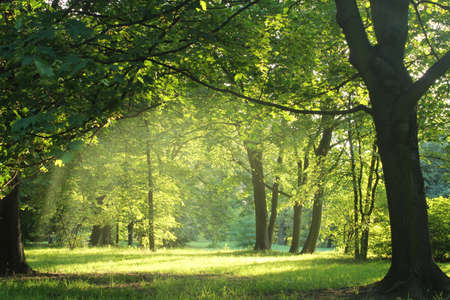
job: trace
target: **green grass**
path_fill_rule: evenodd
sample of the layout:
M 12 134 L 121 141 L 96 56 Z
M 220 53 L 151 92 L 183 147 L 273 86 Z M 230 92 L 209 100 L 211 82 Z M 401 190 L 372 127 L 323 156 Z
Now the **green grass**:
M 327 252 L 310 255 L 293 255 L 277 251 L 262 253 L 256 253 L 250 250 L 222 250 L 188 249 L 160 250 L 155 253 L 140 249 L 112 248 L 86 248 L 73 250 L 43 248 L 26 250 L 27 260 L 34 269 L 42 273 L 52 273 L 30 277 L 0 278 L 0 299 L 237 299 L 307 299 L 311 290 L 324 289 L 335 289 L 368 284 L 381 279 L 388 269 L 389 262 L 375 259 L 365 263 L 356 263 L 349 257 Z M 444 264 L 443 269 L 449 274 L 450 264 Z

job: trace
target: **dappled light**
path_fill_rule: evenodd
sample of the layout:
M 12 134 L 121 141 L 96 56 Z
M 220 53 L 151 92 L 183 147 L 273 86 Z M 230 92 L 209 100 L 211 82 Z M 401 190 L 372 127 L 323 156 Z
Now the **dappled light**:
M 402 0 L 268 1 L 264 0 L 80 1 L 0 0 L 0 299 L 439 299 L 450 298 L 449 121 L 449 86 L 450 52 L 448 48 L 449 4 L 437 1 Z

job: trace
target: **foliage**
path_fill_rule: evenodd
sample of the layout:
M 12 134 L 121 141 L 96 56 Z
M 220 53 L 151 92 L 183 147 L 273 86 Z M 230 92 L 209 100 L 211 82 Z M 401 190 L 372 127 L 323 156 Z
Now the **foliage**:
M 427 204 L 428 202 L 429 207 L 428 211 L 429 219 L 430 237 L 432 246 L 433 256 L 437 261 L 450 261 L 450 212 L 448 208 L 449 206 L 449 198 L 445 197 L 438 197 L 440 198 L 428 199 Z
M 425 194 L 430 198 L 436 198 L 442 196 L 447 198 L 450 194 L 450 185 L 449 187 L 450 175 L 449 144 L 444 137 L 440 137 L 437 141 L 430 141 L 422 143 L 420 148 L 421 150 L 421 167 L 424 179 Z
M 449 199 L 445 197 L 432 198 L 434 199 L 427 198 L 427 202 L 429 207 L 428 212 L 428 217 L 431 243 L 432 247 L 432 252 L 433 258 L 437 261 L 449 261 L 449 253 L 450 246 L 449 242 L 450 222 L 449 224 L 450 216 L 448 206 Z M 377 213 L 375 217 L 377 224 L 370 228 L 371 232 L 370 249 L 373 254 L 382 257 L 391 257 L 392 253 L 390 242 L 389 220 L 387 214 Z

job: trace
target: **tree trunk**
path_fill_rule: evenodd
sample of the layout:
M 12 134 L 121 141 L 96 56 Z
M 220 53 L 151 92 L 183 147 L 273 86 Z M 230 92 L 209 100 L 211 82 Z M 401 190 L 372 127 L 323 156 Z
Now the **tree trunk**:
M 315 250 L 320 231 L 322 215 L 323 201 L 322 196 L 323 198 L 323 186 L 319 186 L 319 190 L 316 193 L 314 199 L 312 215 L 312 220 L 310 226 L 308 235 L 304 243 L 301 253 L 304 254 L 309 253 L 313 253 Z
M 280 179 L 279 176 L 276 176 L 273 184 L 272 191 L 271 208 L 271 212 L 269 222 L 268 230 L 269 248 L 270 248 L 272 244 L 273 234 L 275 224 L 277 216 L 278 201 L 279 193 L 279 183 Z M 277 160 L 277 164 L 281 166 L 282 162 L 282 158 L 280 155 Z
M 333 117 L 327 116 L 322 116 L 321 125 L 323 129 L 322 136 L 319 145 L 314 153 L 318 158 L 317 168 L 320 168 L 319 175 L 320 176 L 318 184 L 317 190 L 314 196 L 312 219 L 310 226 L 308 235 L 303 245 L 301 253 L 303 254 L 308 253 L 312 253 L 315 251 L 317 242 L 319 236 L 322 216 L 323 201 L 323 197 L 325 185 L 326 171 L 326 167 L 324 164 L 326 155 L 327 155 L 330 149 L 333 128 L 331 124 Z
M 25 259 L 24 250 L 20 225 L 18 206 L 19 202 L 19 185 L 17 182 L 13 182 L 14 188 L 4 198 L 0 200 L 0 275 L 28 274 L 32 272 L 32 271 Z
M 367 225 L 362 225 L 364 226 L 361 233 L 360 250 L 360 259 L 365 260 L 367 260 L 368 249 L 369 233 L 369 224 L 365 224 Z
M 375 47 L 370 43 L 355 0 L 335 0 L 337 11 L 337 20 L 344 32 L 350 51 L 350 61 L 362 77 L 368 89 L 377 136 L 378 147 L 382 163 L 387 196 L 391 229 L 392 258 L 390 269 L 378 286 L 379 292 L 391 296 L 411 297 L 418 299 L 431 298 L 432 294 L 443 293 L 442 298 L 446 298 L 450 293 L 450 280 L 439 268 L 433 260 L 429 236 L 427 210 L 424 191 L 424 183 L 420 168 L 418 149 L 417 107 L 420 99 L 439 78 L 445 75 L 450 67 L 450 50 L 432 65 L 419 79 L 414 82 L 404 64 L 405 46 L 408 39 L 408 17 L 410 0 L 379 0 L 370 2 L 371 14 L 376 40 Z
M 265 250 L 269 249 L 269 242 L 267 226 L 267 215 L 266 196 L 265 191 L 263 167 L 262 162 L 262 151 L 257 149 L 255 145 L 251 144 L 246 146 L 246 148 L 251 169 L 253 190 L 254 196 L 255 211 L 256 229 L 256 237 L 255 243 L 254 250 Z
M 117 221 L 116 225 L 115 236 L 115 245 L 118 246 L 119 246 L 119 224 Z
M 290 253 L 297 253 L 299 248 L 300 240 L 301 220 L 302 210 L 302 206 L 300 203 L 296 202 L 294 206 L 293 227 L 292 241 L 291 246 L 289 250 Z
M 89 245 L 94 247 L 99 245 L 99 243 L 101 232 L 101 226 L 99 225 L 94 225 L 92 229 L 91 235 L 89 241 Z
M 447 296 L 450 291 L 450 280 L 433 261 L 428 228 L 427 206 L 425 198 L 423 179 L 420 167 L 418 148 L 416 111 L 411 114 L 408 123 L 391 122 L 390 126 L 386 126 L 385 122 L 376 121 L 379 150 L 383 167 L 389 211 L 391 230 L 392 254 L 391 266 L 387 274 L 381 282 L 380 287 L 383 292 L 392 292 L 396 295 L 401 296 L 409 295 L 415 298 L 426 298 L 431 296 L 428 291 L 444 291 Z
M 353 228 L 354 236 L 353 234 L 354 242 L 354 259 L 360 259 L 359 230 L 359 220 L 358 216 L 359 208 L 360 193 L 358 193 L 358 188 L 361 189 L 360 181 L 357 181 L 356 172 L 356 167 L 353 143 L 352 126 L 350 118 L 348 121 L 348 129 L 347 131 L 350 156 L 351 170 L 352 177 L 353 201 L 353 217 L 354 215 L 353 224 Z
M 154 198 L 153 200 L 154 185 L 152 175 L 152 162 L 151 157 L 150 140 L 150 129 L 148 121 L 144 120 L 145 125 L 147 129 L 148 136 L 146 140 L 146 156 L 147 160 L 148 180 L 148 196 L 147 200 L 148 206 L 148 232 L 149 248 L 152 252 L 156 250 L 155 242 L 154 223 Z
M 113 244 L 112 239 L 112 226 L 108 224 L 109 225 L 103 225 L 105 226 L 101 227 L 100 234 L 99 245 L 102 246 L 112 245 Z
M 128 231 L 128 246 L 132 246 L 133 242 L 133 236 L 134 226 L 134 222 L 130 222 L 127 227 Z

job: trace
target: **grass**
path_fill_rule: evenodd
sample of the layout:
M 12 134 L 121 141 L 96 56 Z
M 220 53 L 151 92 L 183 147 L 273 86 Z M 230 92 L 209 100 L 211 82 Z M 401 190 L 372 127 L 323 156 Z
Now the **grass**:
M 13 277 L 0 279 L 0 299 L 233 299 L 313 299 L 317 297 L 316 290 L 335 289 L 332 298 L 340 299 L 339 292 L 340 288 L 369 284 L 382 278 L 389 266 L 388 261 L 374 260 L 364 263 L 356 263 L 349 257 L 330 252 L 323 252 L 311 255 L 294 255 L 277 251 L 258 253 L 249 250 L 185 249 L 161 250 L 154 253 L 142 249 L 114 248 L 85 248 L 73 250 L 41 248 L 42 249 L 27 249 L 26 254 L 29 263 L 40 275 L 28 277 Z M 450 264 L 441 265 L 446 272 L 450 274 Z

